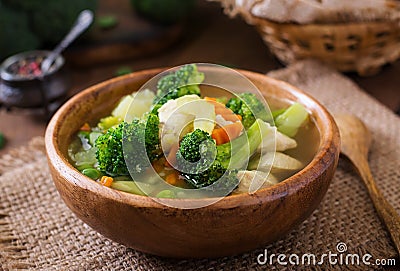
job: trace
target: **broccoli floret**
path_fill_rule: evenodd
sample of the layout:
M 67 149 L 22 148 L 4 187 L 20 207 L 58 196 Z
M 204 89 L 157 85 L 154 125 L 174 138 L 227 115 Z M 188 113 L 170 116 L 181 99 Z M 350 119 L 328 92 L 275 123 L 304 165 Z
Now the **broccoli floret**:
M 180 147 L 177 153 L 177 159 L 179 167 L 183 172 L 191 174 L 200 174 L 205 172 L 212 164 L 217 153 L 216 150 L 216 146 L 215 142 L 208 133 L 200 129 L 196 129 L 196 130 L 184 136 L 180 144 Z
M 149 165 L 149 163 L 158 158 L 160 151 L 159 140 L 158 138 L 159 130 L 158 126 L 159 120 L 157 115 L 150 114 L 144 119 L 135 119 L 131 123 L 123 122 L 115 128 L 111 128 L 103 135 L 97 138 L 95 143 L 97 150 L 96 155 L 99 170 L 113 176 L 122 175 L 129 175 L 128 167 L 135 173 L 142 173 Z
M 200 96 L 200 89 L 198 85 L 204 80 L 204 74 L 198 71 L 196 64 L 189 64 L 182 67 L 174 73 L 165 76 L 160 79 L 157 85 L 157 94 L 154 100 L 154 102 L 158 108 L 169 100 L 178 98 L 187 95 L 194 94 Z
M 148 156 L 150 161 L 154 161 L 155 159 L 159 158 L 162 153 L 159 136 L 159 119 L 158 115 L 154 114 L 147 114 L 143 117 L 148 121 L 145 124 L 145 145 L 147 153 Z
M 105 134 L 97 138 L 95 145 L 97 149 L 96 154 L 96 158 L 98 162 L 98 169 L 106 173 L 114 176 L 119 175 L 128 175 L 129 173 L 125 163 L 122 147 L 122 143 L 123 131 L 127 123 L 121 123 L 118 127 L 114 128 L 110 128 Z
M 255 121 L 257 117 L 265 121 L 270 120 L 269 115 L 264 105 L 257 97 L 257 96 L 251 93 L 243 93 L 236 97 L 230 99 L 226 105 L 226 107 L 230 108 L 234 113 L 242 116 L 242 121 L 243 125 L 247 130 Z
M 184 136 L 181 142 L 176 156 L 178 168 L 187 181 L 189 183 L 196 188 L 206 187 L 212 184 L 218 180 L 224 175 L 224 179 L 219 184 L 217 188 L 222 190 L 233 189 L 239 183 L 236 175 L 237 170 L 241 169 L 247 165 L 247 158 L 253 154 L 261 143 L 263 137 L 267 136 L 270 131 L 269 125 L 258 118 L 250 127 L 245 134 L 243 134 L 231 142 L 216 146 L 215 142 L 207 132 L 198 129 Z
M 206 187 L 216 182 L 224 175 L 227 170 L 218 159 L 218 149 L 216 146 L 215 142 L 208 133 L 197 128 L 195 131 L 184 136 L 180 144 L 180 147 L 177 153 L 177 157 L 178 169 L 181 171 L 187 182 L 196 188 Z M 228 171 L 226 175 L 230 176 L 222 181 L 223 184 L 221 188 L 232 186 L 232 190 L 238 183 L 236 176 Z

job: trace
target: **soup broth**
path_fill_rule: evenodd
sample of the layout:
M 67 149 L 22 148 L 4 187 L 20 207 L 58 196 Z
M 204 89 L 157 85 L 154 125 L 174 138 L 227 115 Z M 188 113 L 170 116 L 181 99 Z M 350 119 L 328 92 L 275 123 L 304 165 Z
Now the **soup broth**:
M 98 161 L 96 161 L 96 153 L 95 146 L 98 138 L 108 131 L 99 128 L 98 120 L 91 122 L 74 137 L 71 142 L 69 149 L 70 161 L 79 170 L 84 174 L 103 184 L 110 179 L 104 180 L 104 175 L 110 175 L 108 172 L 102 172 L 98 170 Z M 300 126 L 296 134 L 293 138 L 298 145 L 281 152 L 302 163 L 302 167 L 294 170 L 276 170 L 272 167 L 271 171 L 278 183 L 298 172 L 312 160 L 319 147 L 319 133 L 311 114 L 306 123 Z M 144 175 L 155 172 L 167 183 L 179 187 L 188 189 L 193 188 L 187 181 L 185 176 L 171 166 L 164 155 L 161 155 L 152 162 L 152 167 L 143 172 Z M 223 89 L 218 87 L 206 85 L 200 85 L 201 93 L 201 98 L 208 97 L 212 97 L 217 99 L 216 101 L 224 104 L 231 98 L 236 96 Z M 131 177 L 126 174 L 119 175 L 112 175 L 111 179 L 115 182 L 113 188 L 124 191 L 139 194 L 143 194 L 134 184 Z M 269 107 L 272 112 L 283 111 L 282 108 L 287 108 L 292 105 L 286 101 L 267 97 Z M 153 185 L 152 192 L 148 196 L 161 197 L 160 193 L 165 192 L 165 185 L 150 181 L 146 185 Z M 250 157 L 250 161 L 260 156 L 256 153 Z M 273 116 L 270 114 L 269 122 L 273 125 Z M 182 135 L 178 136 L 182 141 Z M 92 172 L 97 172 L 97 175 Z M 119 124 L 115 124 L 114 127 Z

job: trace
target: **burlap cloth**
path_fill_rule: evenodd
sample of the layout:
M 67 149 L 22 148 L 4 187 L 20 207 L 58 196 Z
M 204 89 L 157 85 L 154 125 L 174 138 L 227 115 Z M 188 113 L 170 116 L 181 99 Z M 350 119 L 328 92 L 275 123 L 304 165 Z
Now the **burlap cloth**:
M 278 264 L 261 266 L 257 262 L 257 256 L 267 248 L 268 253 L 298 254 L 309 253 L 320 255 L 330 252 L 337 253 L 336 246 L 340 241 L 346 244 L 348 253 L 371 254 L 375 258 L 392 258 L 397 256 L 386 231 L 381 224 L 365 189 L 360 180 L 348 164 L 341 162 L 328 192 L 319 208 L 303 223 L 281 240 L 251 252 L 233 257 L 197 260 L 181 260 L 165 259 L 135 251 L 118 244 L 98 234 L 75 217 L 61 200 L 51 180 L 45 158 L 43 138 L 35 138 L 29 145 L 17 149 L 2 157 L 0 164 L 0 218 L 0 262 L 2 269 L 65 270 L 256 270 L 261 269 L 284 270 L 339 270 L 343 269 L 376 270 L 378 266 L 347 266 L 331 265 L 327 262 L 321 266 L 283 266 Z M 288 68 L 270 73 L 273 77 L 285 80 L 307 91 L 322 102 L 332 112 L 351 112 L 364 120 L 372 132 L 374 139 L 370 155 L 370 166 L 379 186 L 388 200 L 400 211 L 400 162 L 400 119 L 382 105 L 362 91 L 353 83 L 345 77 L 318 63 L 306 61 L 295 64 Z

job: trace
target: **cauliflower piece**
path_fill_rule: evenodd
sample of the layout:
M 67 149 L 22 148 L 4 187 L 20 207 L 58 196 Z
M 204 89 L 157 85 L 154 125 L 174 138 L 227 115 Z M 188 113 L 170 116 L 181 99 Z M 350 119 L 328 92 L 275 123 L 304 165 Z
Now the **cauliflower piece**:
M 200 129 L 210 134 L 212 133 L 215 125 L 215 111 L 214 106 L 196 95 L 186 95 L 179 98 L 167 102 L 162 106 L 158 110 L 161 125 L 160 130 L 160 135 L 162 147 L 165 152 L 169 152 L 172 146 L 178 143 L 180 138 L 181 138 L 186 134 L 196 129 Z

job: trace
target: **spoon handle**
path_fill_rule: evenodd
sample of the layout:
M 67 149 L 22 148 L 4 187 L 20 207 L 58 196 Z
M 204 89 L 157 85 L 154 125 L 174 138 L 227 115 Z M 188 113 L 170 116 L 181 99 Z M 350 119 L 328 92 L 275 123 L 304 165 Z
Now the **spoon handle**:
M 399 255 L 400 255 L 400 215 L 386 199 L 376 185 L 375 181 L 371 173 L 368 163 L 367 159 L 361 159 L 359 163 L 357 168 L 366 186 L 372 200 L 375 208 L 379 216 L 386 226 L 390 233 L 392 239 Z
M 48 56 L 43 61 L 41 66 L 43 74 L 47 72 L 55 60 L 62 51 L 69 46 L 71 42 L 75 40 L 85 29 L 89 27 L 93 20 L 93 15 L 92 11 L 88 10 L 83 10 L 78 16 L 78 17 L 70 31 L 67 35 Z

